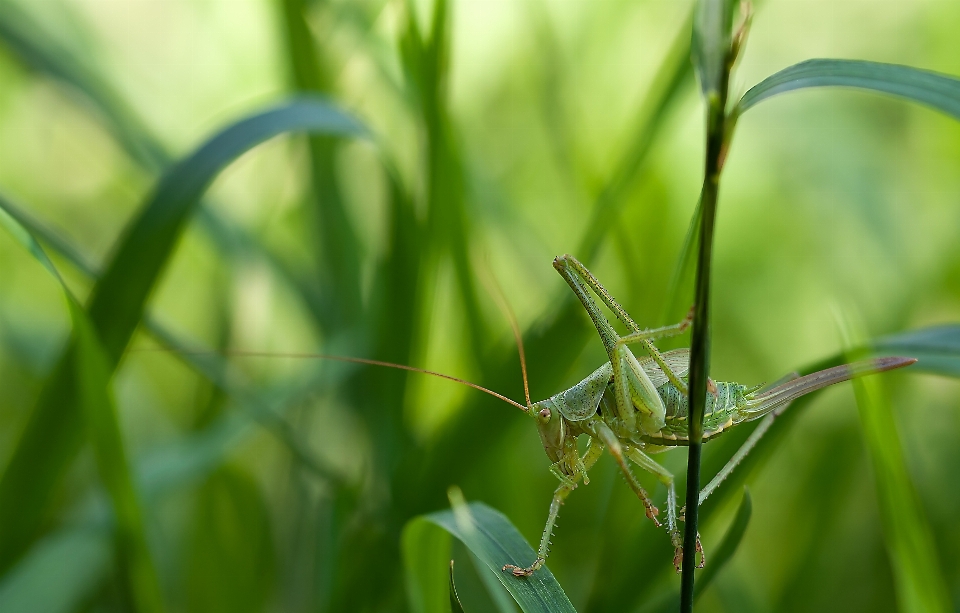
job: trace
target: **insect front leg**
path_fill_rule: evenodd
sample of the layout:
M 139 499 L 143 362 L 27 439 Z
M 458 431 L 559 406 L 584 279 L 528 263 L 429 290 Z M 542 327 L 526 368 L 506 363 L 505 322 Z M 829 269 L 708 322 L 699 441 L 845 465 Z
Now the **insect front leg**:
M 647 517 L 652 520 L 657 527 L 662 526 L 656 518 L 659 513 L 658 509 L 652 502 L 649 496 L 630 469 L 625 457 L 623 447 L 613 431 L 602 420 L 595 420 L 595 429 L 602 442 L 608 449 L 616 461 L 628 485 L 643 503 Z
M 501 571 L 509 571 L 516 577 L 527 577 L 531 575 L 544 564 L 549 553 L 550 541 L 552 537 L 560 507 L 566 498 L 577 486 L 577 482 L 582 475 L 586 483 L 586 471 L 592 468 L 602 454 L 603 445 L 591 437 L 590 442 L 583 458 L 578 458 L 576 471 L 572 478 L 565 475 L 561 479 L 561 484 L 555 492 L 550 507 L 547 520 L 538 549 L 537 559 L 529 567 L 520 567 L 510 564 L 504 565 Z

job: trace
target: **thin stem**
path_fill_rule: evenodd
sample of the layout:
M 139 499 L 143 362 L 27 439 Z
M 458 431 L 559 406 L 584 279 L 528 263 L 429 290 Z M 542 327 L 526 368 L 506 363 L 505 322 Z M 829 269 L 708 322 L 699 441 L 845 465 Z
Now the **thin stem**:
M 692 335 L 689 380 L 690 406 L 689 433 L 689 448 L 686 489 L 686 509 L 683 545 L 681 588 L 681 613 L 692 613 L 694 593 L 694 574 L 696 566 L 696 547 L 698 531 L 698 510 L 703 426 L 709 365 L 710 333 L 710 278 L 713 242 L 720 174 L 725 156 L 727 136 L 725 111 L 730 65 L 728 61 L 721 81 L 719 90 L 708 97 L 707 134 L 704 180 L 701 195 L 701 219 L 695 293 L 695 306 Z

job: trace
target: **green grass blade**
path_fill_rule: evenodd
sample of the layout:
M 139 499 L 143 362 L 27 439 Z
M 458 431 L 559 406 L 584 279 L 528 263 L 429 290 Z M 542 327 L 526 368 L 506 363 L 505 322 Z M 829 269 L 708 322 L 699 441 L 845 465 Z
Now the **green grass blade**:
M 0 611 L 7 613 L 74 613 L 92 595 L 103 576 L 109 571 L 112 561 L 109 533 L 99 528 L 84 527 L 66 529 L 43 539 L 0 583 Z
M 109 393 L 111 369 L 100 345 L 89 317 L 76 300 L 45 252 L 33 236 L 6 212 L 5 208 L 0 208 L 0 221 L 34 256 L 61 285 L 69 307 L 73 328 L 74 345 L 69 354 L 72 359 L 80 409 L 93 440 L 100 477 L 111 499 L 116 521 L 116 536 L 118 556 L 128 591 L 137 611 L 155 613 L 163 612 L 163 607 L 159 584 L 146 541 L 140 505 L 133 485 L 114 405 Z M 0 201 L 0 207 L 7 203 Z
M 866 445 L 873 469 L 884 535 L 892 567 L 899 611 L 903 613 L 945 613 L 952 610 L 947 583 L 941 572 L 931 527 L 926 518 L 907 469 L 900 439 L 889 402 L 880 381 L 873 377 L 854 380 L 854 388 Z
M 108 392 L 112 369 L 86 313 L 76 302 L 71 300 L 70 305 L 74 329 L 75 349 L 72 353 L 78 390 L 78 399 L 92 438 L 100 476 L 112 502 L 116 523 L 116 535 L 119 563 L 136 610 L 142 613 L 158 613 L 164 610 L 159 584 L 146 541 L 142 513 L 131 475 L 113 401 Z
M 710 585 L 717 575 L 734 556 L 742 540 L 748 526 L 752 513 L 752 501 L 748 489 L 744 488 L 743 497 L 733 521 L 718 546 L 711 554 L 695 586 L 695 599 Z
M 335 165 L 337 140 L 328 136 L 311 136 L 308 141 L 312 187 L 312 202 L 315 222 L 314 233 L 319 243 L 320 282 L 323 293 L 331 297 L 328 308 L 318 314 L 320 328 L 330 331 L 340 331 L 357 322 L 362 313 L 360 289 L 362 248 L 346 208 Z M 307 20 L 308 3 L 301 0 L 278 0 L 284 26 L 284 54 L 293 79 L 293 88 L 297 93 L 330 95 L 330 79 L 318 53 L 319 46 L 315 42 Z
M 906 66 L 857 60 L 823 59 L 813 59 L 789 67 L 767 78 L 746 92 L 739 102 L 736 113 L 742 113 L 763 101 L 779 94 L 814 87 L 844 87 L 870 90 L 913 101 L 937 110 L 960 120 L 960 79 L 953 77 Z
M 127 230 L 112 260 L 94 289 L 89 310 L 111 360 L 117 361 L 140 319 L 146 299 L 173 250 L 186 221 L 195 209 L 203 193 L 220 171 L 237 157 L 266 140 L 287 132 L 303 132 L 361 136 L 366 132 L 359 122 L 323 100 L 305 98 L 285 103 L 237 122 L 218 133 L 164 174 L 139 216 Z
M 532 577 L 521 579 L 500 570 L 504 564 L 530 564 L 537 555 L 506 517 L 497 511 L 481 503 L 455 504 L 453 509 L 415 518 L 404 529 L 404 554 L 407 567 L 408 586 L 412 581 L 411 568 L 415 573 L 418 581 L 413 588 L 426 599 L 429 591 L 435 592 L 432 597 L 445 608 L 413 608 L 418 612 L 450 611 L 446 573 L 450 554 L 449 541 L 450 534 L 461 541 L 486 567 L 477 571 L 493 573 L 525 613 L 556 613 L 575 612 L 574 608 L 546 566 L 538 570 Z M 419 582 L 421 575 L 429 575 Z M 429 573 L 425 568 L 432 563 Z
M 287 132 L 314 132 L 361 135 L 366 133 L 358 122 L 324 101 L 313 99 L 302 99 L 286 103 L 237 122 L 220 132 L 166 173 L 141 213 L 129 227 L 104 274 L 94 288 L 88 313 L 105 352 L 110 372 L 115 368 L 142 315 L 145 303 L 173 249 L 189 215 L 194 211 L 202 194 L 220 170 L 238 156 L 271 137 Z M 52 490 L 82 443 L 82 421 L 76 395 L 77 384 L 72 367 L 75 344 L 70 344 L 44 388 L 4 474 L 0 479 L 0 522 L 6 529 L 0 533 L 0 572 L 5 571 L 26 549 L 37 534 Z
M 409 522 L 404 528 L 401 539 L 408 602 L 412 613 L 449 613 L 451 610 L 448 592 L 448 573 L 451 557 L 451 543 L 450 534 L 437 529 L 433 523 L 423 518 L 418 518 Z

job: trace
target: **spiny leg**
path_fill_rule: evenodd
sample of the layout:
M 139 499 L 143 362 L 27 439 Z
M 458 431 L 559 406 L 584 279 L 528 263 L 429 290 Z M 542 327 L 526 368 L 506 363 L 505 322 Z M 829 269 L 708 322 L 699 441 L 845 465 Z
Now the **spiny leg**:
M 552 537 L 557 516 L 561 505 L 571 491 L 572 492 L 576 485 L 561 484 L 555 492 L 552 499 L 546 524 L 542 536 L 538 550 L 538 556 L 533 564 L 528 567 L 522 568 L 511 564 L 507 564 L 502 567 L 502 571 L 510 571 L 515 577 L 528 577 L 543 565 L 549 553 L 550 539 Z
M 596 424 L 596 430 L 602 441 L 616 461 L 627 483 L 644 505 L 646 515 L 658 527 L 662 526 L 656 518 L 659 511 L 630 469 L 625 457 L 623 449 L 619 441 L 615 435 L 605 423 L 599 420 Z
M 665 468 L 648 455 L 636 447 L 629 447 L 624 451 L 628 458 L 643 469 L 655 475 L 667 487 L 667 530 L 675 550 L 674 563 L 676 570 L 680 572 L 682 556 L 682 536 L 677 526 L 676 503 L 676 495 L 673 475 Z M 703 568 L 704 560 L 703 550 L 698 535 L 697 540 L 697 551 L 701 554 L 698 568 Z
M 538 557 L 531 566 L 523 568 L 511 564 L 503 565 L 502 571 L 509 571 L 516 577 L 526 577 L 531 575 L 544 564 L 549 553 L 550 539 L 556 526 L 556 520 L 560 507 L 566 498 L 577 486 L 577 482 L 582 475 L 585 484 L 589 482 L 587 478 L 587 471 L 591 469 L 602 454 L 603 446 L 600 442 L 591 437 L 586 451 L 583 457 L 578 460 L 578 472 L 572 477 L 565 477 L 555 492 L 551 504 L 547 520 L 538 549 Z

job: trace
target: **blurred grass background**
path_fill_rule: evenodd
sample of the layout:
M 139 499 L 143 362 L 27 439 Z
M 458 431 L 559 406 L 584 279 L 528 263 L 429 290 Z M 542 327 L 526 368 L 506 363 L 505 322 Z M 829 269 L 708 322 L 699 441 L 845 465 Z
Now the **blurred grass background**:
M 520 399 L 522 391 L 514 342 L 484 278 L 497 279 L 525 331 L 533 397 L 544 398 L 589 373 L 605 356 L 592 327 L 549 262 L 564 251 L 583 259 L 642 326 L 678 321 L 689 305 L 667 305 L 665 297 L 698 192 L 702 162 L 702 112 L 689 62 L 688 2 L 279 1 L 4 2 L 0 4 L 0 192 L 101 270 L 163 170 L 228 123 L 299 92 L 320 92 L 360 119 L 376 134 L 373 141 L 281 136 L 245 155 L 221 173 L 171 256 L 147 306 L 153 320 L 195 348 L 281 352 L 312 351 L 389 360 L 454 374 Z M 555 485 L 534 430 L 513 408 L 452 384 L 395 372 L 284 358 L 233 358 L 229 390 L 220 389 L 186 359 L 157 350 L 156 334 L 140 329 L 112 381 L 121 430 L 144 500 L 146 532 L 167 611 L 393 611 L 405 608 L 398 535 L 407 519 L 445 506 L 449 484 L 503 512 L 535 544 Z M 722 188 L 716 250 L 712 376 L 750 384 L 771 380 L 841 349 L 834 310 L 854 312 L 873 336 L 955 319 L 960 305 L 960 125 L 927 109 L 859 92 L 811 91 L 771 102 L 739 122 Z M 700 601 L 702 611 L 897 610 L 869 462 L 849 386 L 826 393 L 799 419 L 752 482 L 753 518 L 738 554 Z M 737 94 L 781 67 L 812 57 L 842 57 L 901 63 L 957 75 L 960 6 L 950 2 L 766 2 L 759 3 L 746 52 L 732 82 Z M 676 583 L 667 536 L 651 528 L 606 458 L 563 509 L 549 565 L 579 611 L 640 611 Z M 87 444 L 70 461 L 25 550 L 5 562 L 0 598 L 29 610 L 114 611 L 132 606 L 110 547 L 102 539 L 104 512 L 93 449 Z M 0 233 L 0 467 L 6 466 L 70 332 L 70 316 L 56 283 L 19 244 Z M 960 532 L 953 521 L 960 507 L 960 419 L 956 381 L 899 373 L 884 377 L 910 473 L 938 543 L 933 557 L 960 602 Z M 92 280 L 61 254 L 52 258 L 82 300 Z M 701 529 L 708 555 L 735 511 L 732 502 Z M 251 404 L 281 413 L 288 426 L 263 428 Z M 658 458 L 682 474 L 685 453 L 673 452 Z M 661 504 L 665 492 L 641 476 Z M 310 460 L 336 476 L 319 477 Z

